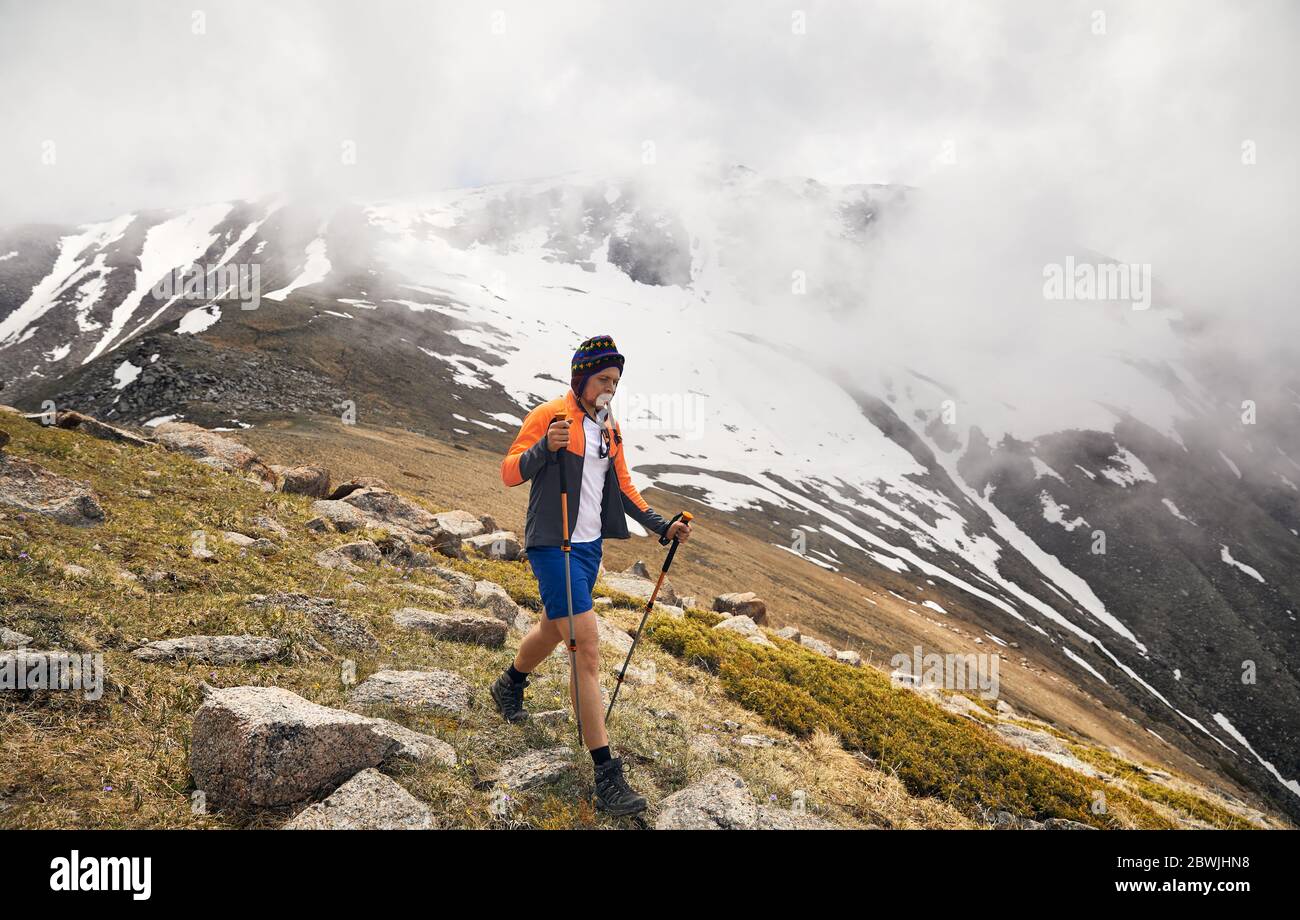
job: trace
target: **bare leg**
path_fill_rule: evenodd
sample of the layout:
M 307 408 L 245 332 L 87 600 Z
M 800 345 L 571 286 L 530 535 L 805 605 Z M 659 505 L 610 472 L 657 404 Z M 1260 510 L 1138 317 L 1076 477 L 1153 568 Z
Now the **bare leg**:
M 595 614 L 591 609 L 579 614 L 575 613 L 573 620 L 574 633 L 577 646 L 577 673 L 581 707 L 583 740 L 589 751 L 609 744 L 604 721 L 604 706 L 601 696 L 599 681 L 600 656 L 599 637 Z M 554 622 L 561 628 L 563 640 L 567 640 L 567 619 L 559 619 Z M 573 701 L 573 694 L 571 685 L 571 704 Z
M 543 614 L 521 642 L 513 665 L 519 672 L 530 673 L 538 667 L 562 640 L 562 636 L 557 624 L 564 621 L 548 620 Z

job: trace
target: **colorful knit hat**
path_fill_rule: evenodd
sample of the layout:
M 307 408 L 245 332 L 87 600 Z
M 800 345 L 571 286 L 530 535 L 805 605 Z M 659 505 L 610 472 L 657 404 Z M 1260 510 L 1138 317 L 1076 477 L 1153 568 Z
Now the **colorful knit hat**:
M 623 355 L 618 352 L 611 336 L 601 335 L 584 340 L 574 354 L 571 363 L 571 384 L 576 396 L 580 397 L 589 377 L 608 367 L 615 366 L 622 372 L 625 360 Z

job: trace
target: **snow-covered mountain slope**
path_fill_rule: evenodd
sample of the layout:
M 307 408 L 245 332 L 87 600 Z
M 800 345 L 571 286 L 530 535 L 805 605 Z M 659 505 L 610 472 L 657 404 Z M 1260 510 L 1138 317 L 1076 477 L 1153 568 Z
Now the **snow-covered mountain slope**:
M 1265 424 L 1235 425 L 1244 393 L 1228 370 L 1203 364 L 1189 335 L 1194 324 L 1164 303 L 1145 310 L 1101 300 L 1082 308 L 1043 299 L 1041 267 L 1062 254 L 1061 241 L 1036 240 L 1023 275 L 988 271 L 988 255 L 914 245 L 927 232 L 925 192 L 888 186 L 829 187 L 807 179 L 765 179 L 736 166 L 706 173 L 621 179 L 579 175 L 444 192 L 423 200 L 334 207 L 279 200 L 206 205 L 178 213 L 136 214 L 66 231 L 32 226 L 1 231 L 0 324 L 3 399 L 36 409 L 44 399 L 136 424 L 174 415 L 232 427 L 299 411 L 345 411 L 502 448 L 528 408 L 565 390 L 568 357 L 582 337 L 610 332 L 629 358 L 614 410 L 628 436 L 635 482 L 691 498 L 852 581 L 875 580 L 909 603 L 942 615 L 956 602 L 998 639 L 1039 651 L 1155 734 L 1300 814 L 1300 685 L 1297 681 L 1296 609 L 1300 609 L 1300 447 L 1293 405 L 1280 404 Z M 258 297 L 229 296 L 226 284 L 159 298 L 152 289 L 163 274 L 191 263 L 258 272 Z

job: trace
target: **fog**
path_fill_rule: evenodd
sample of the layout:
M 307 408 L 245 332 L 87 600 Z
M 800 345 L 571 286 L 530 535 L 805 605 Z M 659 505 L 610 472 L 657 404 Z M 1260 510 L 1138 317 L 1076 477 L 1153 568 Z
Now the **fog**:
M 737 0 L 703 3 L 256 3 L 200 1 L 197 9 L 165 2 L 0 4 L 0 222 L 83 222 L 135 210 L 282 193 L 369 200 L 581 170 L 622 176 L 707 162 L 743 164 L 766 176 L 808 176 L 827 183 L 892 182 L 919 190 L 861 265 L 846 265 L 840 253 L 803 251 L 798 261 L 820 284 L 861 291 L 846 349 L 886 331 L 930 350 L 931 368 L 962 362 L 974 337 L 987 353 L 1056 354 L 1109 348 L 1114 325 L 1057 321 L 1041 299 L 1043 262 L 1097 254 L 1151 267 L 1157 311 L 1176 307 L 1203 324 L 1204 340 L 1259 369 L 1287 361 L 1278 348 L 1297 340 L 1297 156 L 1300 11 L 1293 3 L 991 3 L 862 2 L 782 4 Z M 1021 390 L 1040 373 L 1039 360 L 1007 382 Z M 780 231 L 755 231 L 756 247 L 781 245 Z M 758 224 L 783 227 L 776 213 Z

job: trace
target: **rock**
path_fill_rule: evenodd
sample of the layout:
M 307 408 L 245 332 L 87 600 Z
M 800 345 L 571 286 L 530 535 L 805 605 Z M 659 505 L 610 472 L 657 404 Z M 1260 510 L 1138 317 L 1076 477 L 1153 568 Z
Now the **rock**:
M 493 616 L 511 626 L 515 625 L 521 611 L 519 606 L 499 584 L 481 579 L 474 584 L 473 602 L 475 606 L 488 610 Z
M 154 435 L 158 442 L 170 450 L 183 453 L 224 471 L 247 473 L 266 483 L 274 483 L 274 473 L 252 450 L 232 439 L 190 423 L 173 421 L 161 424 L 154 429 Z
M 761 646 L 769 648 L 773 648 L 777 647 L 765 636 L 760 634 L 746 636 L 746 641 Z
M 463 510 L 454 510 L 435 514 L 434 519 L 442 530 L 462 540 L 484 534 L 484 525 L 479 518 Z
M 389 758 L 419 763 L 435 763 L 450 767 L 456 765 L 457 761 L 455 752 L 451 745 L 433 736 L 415 731 L 390 720 L 374 719 L 374 730 L 398 743 L 398 748 Z
M 488 558 L 505 561 L 512 561 L 518 559 L 521 547 L 518 536 L 512 532 L 502 531 L 495 531 L 468 538 L 465 542 L 473 551 Z
M 193 723 L 190 764 L 196 787 L 214 804 L 250 808 L 289 805 L 328 792 L 365 768 L 378 766 L 401 748 L 395 739 L 376 730 L 378 720 L 314 704 L 282 688 L 245 686 L 210 690 Z
M 386 533 L 376 541 L 384 558 L 389 564 L 404 568 L 430 568 L 435 565 L 433 557 L 426 553 L 415 549 L 413 544 L 404 536 L 397 535 L 390 533 Z
M 605 607 L 613 605 L 612 599 L 608 597 L 598 597 L 593 599 L 593 607 Z
M 806 635 L 801 635 L 799 642 L 803 647 L 833 659 L 837 658 L 837 651 L 828 644 L 814 637 Z
M 777 630 L 776 635 L 781 638 L 797 643 L 801 642 L 801 633 L 798 627 L 791 626 L 787 626 Z
M 760 805 L 758 809 L 758 819 L 756 828 L 762 830 L 837 830 L 839 826 L 821 817 L 805 812 L 801 813 L 789 810 Z
M 477 581 L 469 575 L 442 565 L 434 565 L 431 571 L 448 583 L 457 603 L 463 605 L 474 604 Z
M 452 595 L 440 589 L 411 582 L 402 582 L 395 585 L 398 590 L 423 596 L 448 604 L 452 604 L 456 602 Z
M 741 615 L 730 617 L 718 623 L 712 628 L 716 630 L 733 631 L 745 636 L 755 636 L 764 638 L 757 625 L 748 616 Z
M 564 709 L 557 709 L 538 712 L 530 715 L 530 721 L 535 724 L 557 724 L 567 722 L 569 718 L 568 710 Z
M 323 499 L 330 493 L 330 474 L 327 468 L 312 465 L 287 468 L 279 467 L 274 469 L 279 475 L 278 487 L 281 492 L 288 494 L 296 494 Z
M 1005 740 L 1012 745 L 1028 752 L 1041 756 L 1069 769 L 1089 777 L 1097 777 L 1101 775 L 1097 769 L 1076 757 L 1061 739 L 1049 733 L 1035 730 L 1011 723 L 998 723 L 992 727 Z
M 862 661 L 861 656 L 858 652 L 851 650 L 841 650 L 836 653 L 836 660 L 841 663 L 849 665 L 853 667 L 862 667 Z
M 390 491 L 376 488 L 362 488 L 352 492 L 341 500 L 361 513 L 372 526 L 380 526 L 412 541 L 433 547 L 445 555 L 456 557 L 462 556 L 459 532 L 445 528 L 442 521 L 459 522 L 459 518 L 436 515 Z M 473 518 L 473 528 L 481 529 L 481 524 Z
M 305 809 L 282 827 L 288 830 L 415 830 L 433 828 L 433 812 L 393 780 L 374 769 L 366 769 L 357 774 L 332 793 L 328 798 Z
M 746 734 L 741 736 L 737 739 L 737 743 L 745 746 L 758 748 L 771 747 L 777 744 L 775 740 L 767 736 L 755 734 Z
M 317 516 L 307 523 L 308 528 L 320 532 L 328 531 L 331 525 L 337 532 L 346 533 L 362 529 L 369 523 L 368 517 L 356 508 L 341 501 L 333 500 L 316 500 L 311 507 L 311 511 Z
M 699 781 L 669 796 L 662 802 L 655 825 L 658 830 L 688 830 L 753 829 L 759 825 L 759 811 L 752 794 L 740 776 L 730 769 L 723 768 L 714 771 Z
M 501 764 L 495 779 L 497 785 L 512 790 L 524 790 L 557 781 L 574 770 L 573 755 L 567 746 L 558 746 L 549 749 L 535 750 Z
M 358 541 L 318 552 L 314 557 L 315 562 L 321 566 L 355 574 L 363 572 L 362 568 L 354 563 L 361 562 L 376 564 L 382 561 L 382 555 L 378 547 L 371 541 Z
M 225 665 L 239 662 L 266 661 L 280 654 L 284 648 L 283 640 L 271 637 L 247 635 L 196 636 L 154 641 L 136 649 L 131 653 L 139 660 L 153 662 L 192 659 L 215 665 Z
M 438 639 L 477 644 L 494 648 L 503 646 L 508 627 L 502 620 L 477 614 L 464 610 L 456 610 L 449 613 L 441 613 L 409 607 L 397 610 L 393 615 L 394 622 L 403 628 L 423 630 Z
M 471 691 L 469 685 L 456 674 L 444 670 L 414 671 L 385 670 L 374 673 L 351 692 L 348 702 L 358 705 L 390 704 L 420 709 L 436 709 L 455 714 L 467 712 L 470 706 Z
M 97 438 L 142 448 L 156 449 L 157 445 L 153 442 L 123 429 L 107 424 L 87 415 L 69 410 L 56 411 L 54 425 L 62 429 L 75 429 Z
M 1 429 L 0 430 L 0 453 L 2 453 L 4 448 L 10 443 L 11 437 L 9 433 Z
M 32 637 L 16 631 L 6 628 L 0 627 L 0 648 L 9 649 L 15 649 L 26 648 L 34 641 Z
M 598 616 L 597 621 L 599 637 L 601 642 L 609 645 L 617 650 L 619 654 L 625 657 L 632 647 L 632 637 L 621 629 L 611 624 L 606 620 Z
M 237 547 L 264 555 L 270 555 L 278 551 L 279 547 L 272 541 L 266 538 L 255 538 L 233 531 L 223 531 L 220 535 L 223 541 Z
M 343 645 L 366 651 L 375 651 L 378 647 L 378 642 L 366 625 L 338 608 L 334 598 L 315 597 L 299 593 L 278 593 L 266 595 L 254 595 L 247 601 L 250 605 L 259 607 L 276 606 L 304 614 L 319 629 L 329 637 Z
M 622 574 L 650 580 L 658 575 L 652 577 L 646 564 L 642 561 L 638 560 L 630 566 L 623 570 Z
M 105 520 L 105 513 L 89 484 L 57 475 L 34 463 L 11 456 L 0 455 L 0 504 L 48 517 L 59 523 L 71 526 L 93 526 Z
M 767 617 L 767 609 L 765 603 L 752 592 L 744 593 L 730 593 L 717 596 L 714 601 L 713 610 L 719 612 L 735 615 L 742 615 L 747 616 L 757 624 L 765 624 Z
M 69 563 L 63 565 L 61 569 L 62 573 L 65 577 L 77 579 L 83 579 L 92 577 L 92 572 L 88 569 L 79 565 Z
M 1004 700 L 998 699 L 995 704 L 996 711 L 1001 715 L 1005 717 L 1010 717 L 1015 715 L 1013 708 L 1007 703 Z
M 605 575 L 604 584 L 608 589 L 630 595 L 644 601 L 648 601 L 654 589 L 655 581 L 641 577 L 623 574 Z M 655 601 L 675 606 L 680 606 L 678 597 L 673 589 L 669 580 L 666 578 Z
M 477 518 L 482 525 L 485 533 L 491 533 L 496 531 L 499 529 L 494 518 L 490 515 L 486 514 L 482 514 Z
M 350 479 L 336 486 L 328 496 L 329 500 L 341 500 L 359 489 L 366 488 L 388 489 L 387 483 L 380 478 L 364 476 Z
M 279 539 L 283 540 L 288 539 L 289 533 L 287 529 L 275 519 L 264 515 L 259 515 L 250 519 L 249 524 L 252 528 L 263 531 L 269 532 Z
M 367 593 L 371 590 L 368 586 L 360 582 L 352 581 L 347 583 L 343 586 L 343 590 L 352 593 Z
M 697 600 L 695 596 L 685 596 L 683 595 L 678 598 L 679 605 L 684 609 L 695 608 L 697 607 Z
M 728 732 L 733 732 L 737 730 L 741 727 L 741 724 L 731 719 L 725 719 L 722 724 L 723 729 Z

